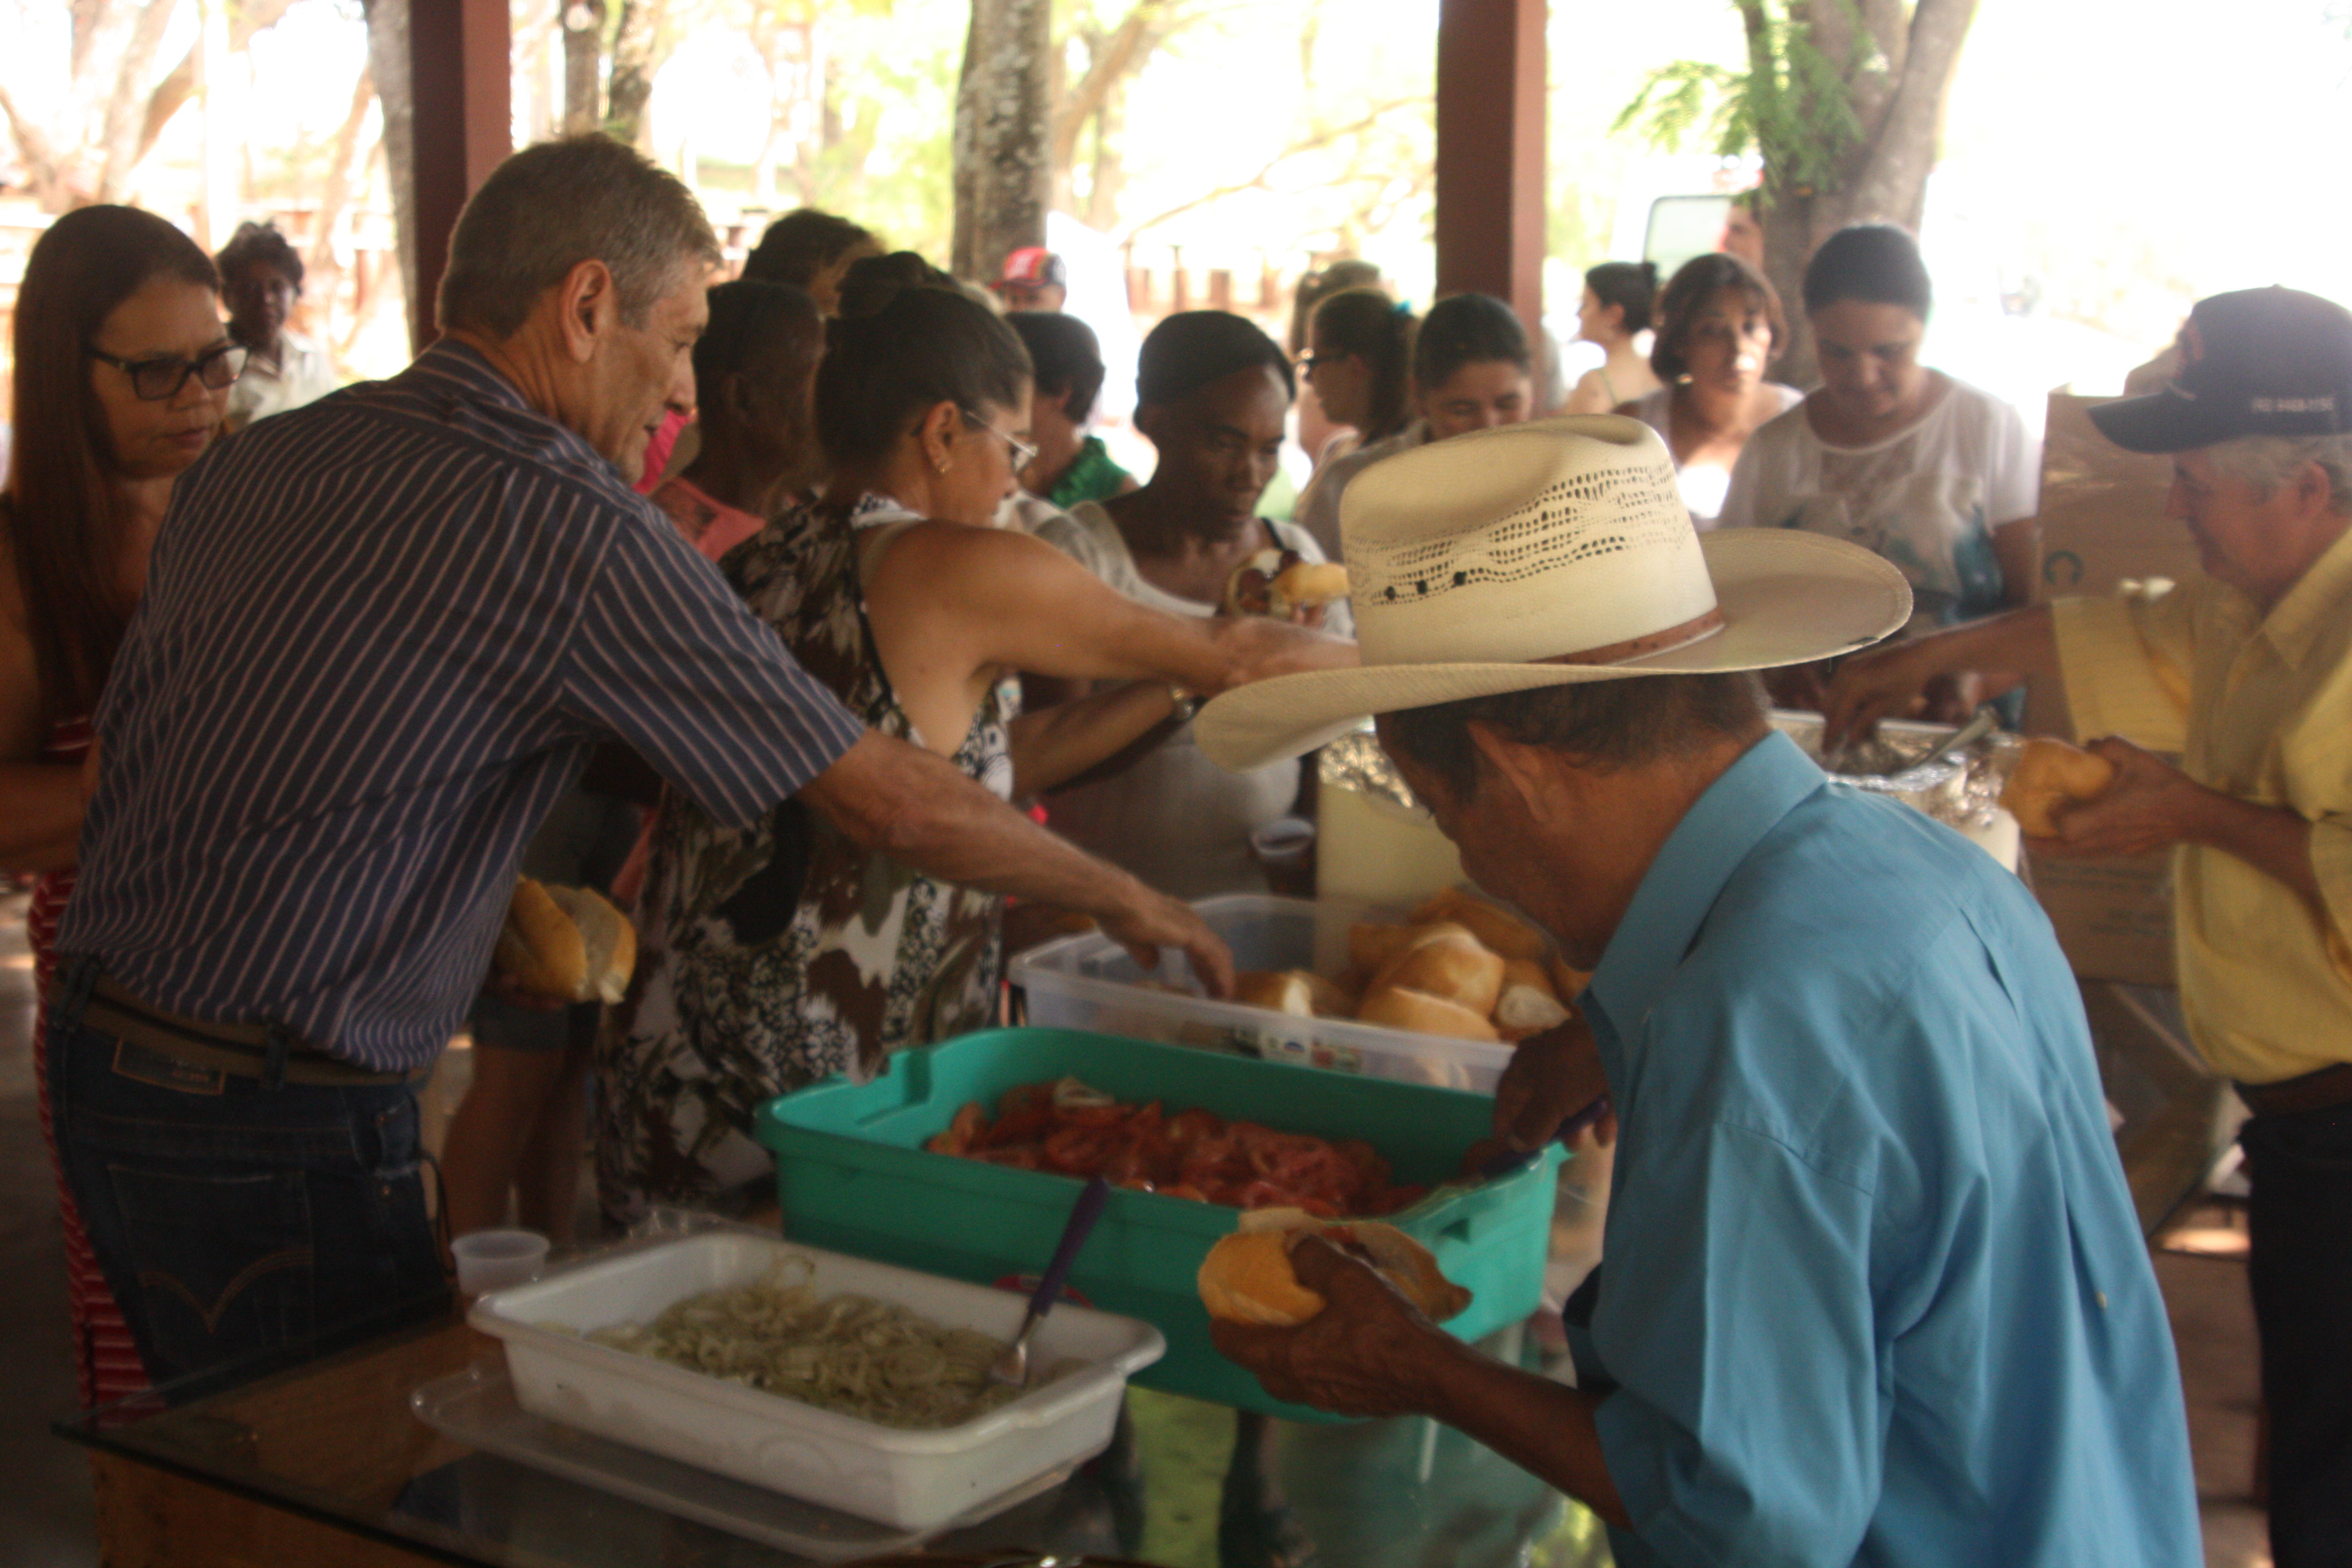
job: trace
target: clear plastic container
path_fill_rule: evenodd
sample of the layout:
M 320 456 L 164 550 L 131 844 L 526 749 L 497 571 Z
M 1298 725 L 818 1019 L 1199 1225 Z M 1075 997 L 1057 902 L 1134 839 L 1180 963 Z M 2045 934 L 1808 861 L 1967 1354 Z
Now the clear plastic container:
M 585 1264 L 534 1283 L 482 1297 L 467 1318 L 473 1328 L 503 1340 L 517 1402 L 530 1414 L 903 1530 L 929 1530 L 1048 1472 L 1098 1454 L 1110 1441 L 1128 1375 L 1162 1356 L 1166 1339 L 1149 1323 L 1065 1303 L 1045 1318 L 1031 1343 L 1033 1366 L 1073 1359 L 1087 1364 L 961 1426 L 911 1431 L 877 1425 L 583 1339 L 584 1332 L 622 1323 L 643 1323 L 688 1296 L 758 1281 L 785 1258 L 807 1258 L 819 1296 L 854 1292 L 900 1304 L 942 1325 L 965 1326 L 1009 1341 L 1025 1314 L 1025 1299 L 1007 1291 L 731 1230 L 706 1233 Z
M 1160 973 L 1147 976 L 1118 943 L 1096 931 L 1044 943 L 1013 960 L 1008 977 L 1026 994 L 1030 1023 L 1203 1047 L 1403 1081 L 1490 1094 L 1512 1055 L 1508 1045 L 1451 1039 L 1335 1019 L 1306 1018 L 1155 987 L 1190 987 L 1189 971 L 1177 954 L 1164 955 Z M 1197 901 L 1192 906 L 1210 928 L 1231 946 L 1237 970 L 1305 969 L 1333 975 L 1347 967 L 1348 930 L 1361 920 L 1402 920 L 1402 912 L 1342 900 L 1307 900 L 1235 893 Z

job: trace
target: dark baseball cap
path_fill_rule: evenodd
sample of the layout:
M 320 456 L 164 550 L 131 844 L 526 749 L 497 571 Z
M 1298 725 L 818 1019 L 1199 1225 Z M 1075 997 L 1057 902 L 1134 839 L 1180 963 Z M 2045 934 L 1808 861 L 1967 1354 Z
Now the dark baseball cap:
M 2352 432 L 2352 310 L 2316 295 L 2275 286 L 2216 295 L 2197 302 L 2175 343 L 2180 363 L 2172 383 L 2160 393 L 2095 405 L 2089 415 L 2101 432 L 2121 447 L 2142 453 L 2175 453 L 2240 437 L 2325 436 Z

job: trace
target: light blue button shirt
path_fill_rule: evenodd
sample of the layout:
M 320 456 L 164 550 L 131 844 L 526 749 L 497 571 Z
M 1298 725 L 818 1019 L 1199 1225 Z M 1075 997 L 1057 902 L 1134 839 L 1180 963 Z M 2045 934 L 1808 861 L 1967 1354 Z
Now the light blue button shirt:
M 1797 747 L 1774 733 L 1727 771 L 1681 822 L 1644 879 L 1586 994 L 1622 1129 L 1585 1382 L 1614 1386 L 1596 1412 L 1601 1445 L 1634 1530 L 1614 1533 L 1620 1564 L 1982 1565 L 1992 1568 L 2196 1565 L 2202 1561 L 2182 1401 L 2168 1322 L 2111 1137 L 2078 991 L 2043 917 L 2020 883 L 1971 844 L 1907 807 L 1832 786 Z

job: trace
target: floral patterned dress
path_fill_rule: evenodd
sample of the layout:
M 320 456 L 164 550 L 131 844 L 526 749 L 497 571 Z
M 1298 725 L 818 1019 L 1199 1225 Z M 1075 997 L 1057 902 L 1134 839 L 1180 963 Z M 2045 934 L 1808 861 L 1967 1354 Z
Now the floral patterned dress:
M 941 882 L 856 845 L 791 799 L 746 829 L 728 828 L 672 792 L 656 818 L 651 862 L 635 910 L 641 956 L 628 995 L 609 1012 L 600 1041 L 599 1188 L 607 1214 L 627 1222 L 651 1204 L 703 1204 L 768 1175 L 773 1160 L 751 1136 L 753 1116 L 763 1101 L 838 1072 L 870 1079 L 889 1051 L 983 1026 L 993 1018 L 1001 968 L 1001 898 Z M 783 514 L 730 557 L 730 577 L 755 612 L 775 627 L 799 661 L 877 731 L 923 745 L 882 668 L 866 616 L 861 566 L 916 516 L 885 497 L 867 497 L 851 512 L 810 506 Z M 1006 727 L 1018 711 L 1018 687 L 1009 679 L 990 689 L 951 762 L 1004 799 L 1013 783 Z

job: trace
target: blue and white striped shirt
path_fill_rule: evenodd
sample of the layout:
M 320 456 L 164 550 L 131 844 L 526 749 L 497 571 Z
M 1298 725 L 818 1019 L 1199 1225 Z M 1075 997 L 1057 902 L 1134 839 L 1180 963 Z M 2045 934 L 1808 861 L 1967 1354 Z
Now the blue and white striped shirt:
M 153 551 L 145 591 L 96 715 L 102 774 L 81 836 L 80 881 L 59 931 L 59 952 L 99 957 L 110 976 L 144 1000 L 201 1018 L 281 1023 L 333 1054 L 383 1070 L 424 1066 L 457 1029 L 482 982 L 526 840 L 601 741 L 619 738 L 720 820 L 742 826 L 821 773 L 861 736 L 862 726 L 730 593 L 719 574 L 577 435 L 533 411 L 478 353 L 444 341 L 393 381 L 358 386 L 254 426 L 184 475 Z

